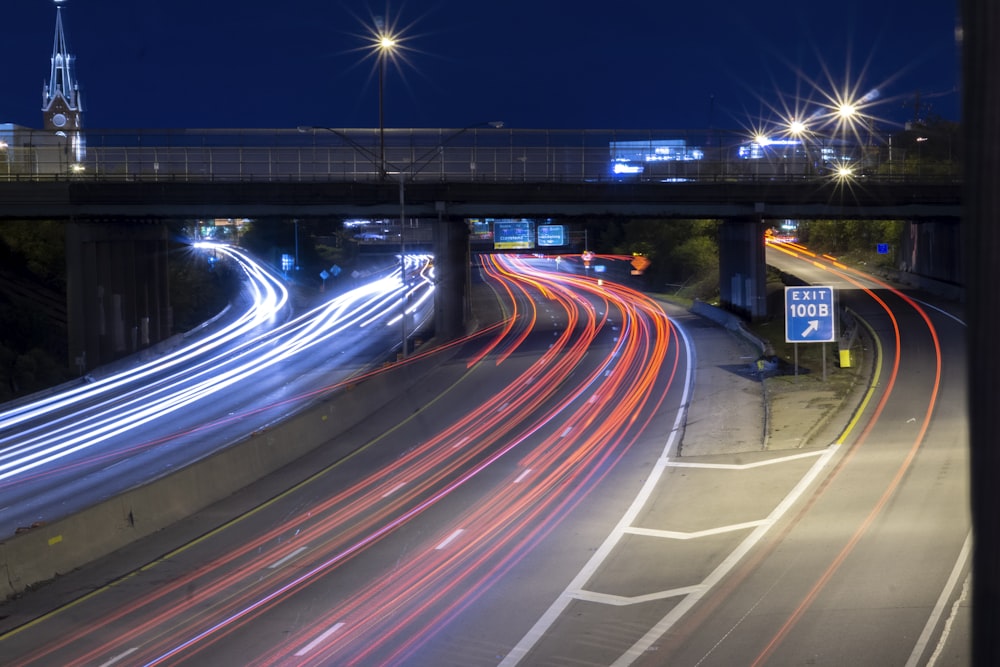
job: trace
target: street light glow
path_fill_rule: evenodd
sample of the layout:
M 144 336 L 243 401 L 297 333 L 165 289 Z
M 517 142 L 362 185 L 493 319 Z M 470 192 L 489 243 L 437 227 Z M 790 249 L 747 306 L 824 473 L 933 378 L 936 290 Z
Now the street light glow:
M 406 45 L 407 40 L 404 35 L 404 30 L 398 27 L 396 20 L 388 20 L 382 16 L 374 16 L 366 28 L 368 43 L 363 49 L 371 57 L 375 59 L 377 67 L 383 68 L 387 59 L 398 65 L 400 60 L 405 58 L 405 52 L 410 50 Z
M 857 109 L 853 104 L 847 103 L 842 103 L 837 110 L 837 114 L 843 119 L 848 119 L 853 117 L 857 113 Z

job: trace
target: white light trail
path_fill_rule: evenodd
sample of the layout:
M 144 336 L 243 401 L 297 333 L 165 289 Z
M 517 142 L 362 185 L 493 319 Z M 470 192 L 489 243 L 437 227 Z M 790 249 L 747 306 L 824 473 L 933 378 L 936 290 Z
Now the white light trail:
M 169 415 L 242 382 L 294 356 L 312 350 L 340 334 L 398 310 L 400 283 L 398 273 L 347 292 L 281 326 L 254 333 L 255 328 L 273 319 L 288 301 L 288 292 L 277 278 L 238 249 L 227 246 L 210 246 L 236 260 L 245 271 L 254 300 L 246 312 L 224 330 L 158 360 L 100 381 L 17 409 L 0 414 L 0 433 L 7 429 L 9 434 L 0 438 L 0 480 L 9 479 L 101 443 Z M 10 427 L 54 414 L 54 418 L 16 432 Z M 429 257 L 413 257 L 414 265 L 427 266 Z M 425 280 L 418 283 L 422 294 L 433 285 Z M 75 405 L 80 407 L 71 414 L 66 414 Z

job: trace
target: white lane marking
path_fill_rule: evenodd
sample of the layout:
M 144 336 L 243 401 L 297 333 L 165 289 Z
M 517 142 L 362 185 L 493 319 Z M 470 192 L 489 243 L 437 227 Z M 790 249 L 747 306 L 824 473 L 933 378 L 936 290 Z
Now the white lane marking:
M 465 436 L 462 438 L 457 442 L 453 445 L 453 448 L 457 448 L 464 444 L 465 443 L 470 439 L 470 436 Z
M 704 586 L 700 584 L 631 597 L 621 596 L 585 591 L 579 591 L 573 594 L 574 599 L 615 606 L 625 606 L 660 600 L 672 597 L 678 597 L 701 592 Z
M 794 460 L 820 456 L 824 454 L 828 450 L 824 449 L 815 451 L 780 457 L 744 464 L 725 464 L 705 463 L 672 461 L 668 459 L 666 463 L 667 467 L 673 467 L 736 470 L 744 470 L 771 465 L 779 464 Z
M 138 647 L 133 647 L 122 653 L 101 664 L 99 667 L 109 667 L 117 663 L 127 657 L 133 653 L 138 650 Z
M 970 531 L 965 540 L 963 546 L 933 610 L 907 662 L 905 667 L 914 667 L 919 664 L 919 660 L 931 638 L 931 636 L 943 613 L 948 599 L 952 594 L 970 555 L 972 536 Z M 939 640 L 938 646 L 931 660 L 927 663 L 929 667 L 933 664 L 945 642 L 950 631 L 951 618 L 950 616 L 948 622 Z M 953 607 L 952 616 L 956 613 Z
M 296 657 L 302 657 L 310 652 L 331 635 L 339 630 L 344 624 L 343 622 L 338 622 L 297 652 L 295 654 Z
M 626 530 L 633 522 L 654 491 L 666 467 L 667 457 L 674 449 L 676 439 L 681 433 L 692 391 L 694 368 L 693 347 L 687 334 L 677 325 L 677 330 L 686 341 L 687 365 L 683 392 L 673 426 L 664 448 L 665 455 L 658 459 L 632 504 L 606 539 L 568 586 L 497 666 L 512 667 L 520 662 L 556 621 L 574 598 L 571 592 L 581 590 L 612 551 Z
M 761 520 L 751 521 L 698 531 L 690 532 L 671 531 L 634 527 L 626 528 L 624 532 L 630 534 L 669 539 L 685 540 L 698 538 L 757 527 L 766 523 L 766 520 Z
M 951 612 L 945 623 L 942 635 L 934 652 L 927 663 L 927 667 L 934 667 L 945 648 L 953 626 L 960 608 L 969 597 L 971 590 L 971 578 L 967 576 L 964 582 L 961 594 L 953 603 Z
M 573 430 L 573 426 L 567 426 L 563 431 L 560 436 L 560 437 L 564 438 L 570 435 Z
M 966 326 L 966 322 L 958 317 L 939 307 L 922 300 L 914 298 L 914 301 L 927 308 L 934 310 L 956 322 L 963 327 Z
M 394 494 L 399 490 L 405 486 L 406 486 L 406 482 L 401 482 L 396 485 L 390 489 L 383 493 L 381 497 L 384 498 L 388 497 Z
M 301 553 L 307 550 L 307 547 L 301 547 L 290 553 L 284 557 L 273 563 L 268 566 L 269 569 L 275 569 L 279 567 L 285 563 L 291 560 Z
M 520 482 L 529 475 L 532 471 L 532 469 L 525 469 L 514 481 L 515 484 Z
M 702 583 L 702 589 L 689 595 L 682 600 L 649 631 L 617 660 L 613 663 L 611 667 L 625 667 L 640 657 L 701 599 L 705 593 L 721 581 L 764 536 L 773 524 L 783 516 L 814 481 L 840 447 L 832 444 L 763 522 L 721 563 L 714 570 Z
M 441 550 L 445 548 L 460 535 L 464 532 L 464 529 L 456 529 L 453 533 L 435 547 L 435 550 Z

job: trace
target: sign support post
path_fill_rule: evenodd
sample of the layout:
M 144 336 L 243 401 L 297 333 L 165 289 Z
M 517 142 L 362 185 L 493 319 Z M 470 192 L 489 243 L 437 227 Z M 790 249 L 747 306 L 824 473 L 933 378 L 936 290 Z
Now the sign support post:
M 798 343 L 823 343 L 822 355 L 823 381 L 826 381 L 825 343 L 836 341 L 836 330 L 834 300 L 834 290 L 832 286 L 803 285 L 803 286 L 785 286 L 785 328 L 786 342 L 793 343 L 795 359 L 795 375 L 798 376 Z

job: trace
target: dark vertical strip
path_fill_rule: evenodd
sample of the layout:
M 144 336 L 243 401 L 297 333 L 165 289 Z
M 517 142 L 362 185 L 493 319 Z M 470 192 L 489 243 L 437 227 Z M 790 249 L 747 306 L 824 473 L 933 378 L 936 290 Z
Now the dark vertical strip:
M 965 159 L 963 204 L 968 296 L 969 412 L 971 451 L 971 505 L 974 529 L 972 654 L 974 667 L 1000 666 L 1000 508 L 997 491 L 1000 472 L 1000 317 L 1000 148 L 1000 6 L 995 0 L 962 0 L 963 41 L 963 127 Z

